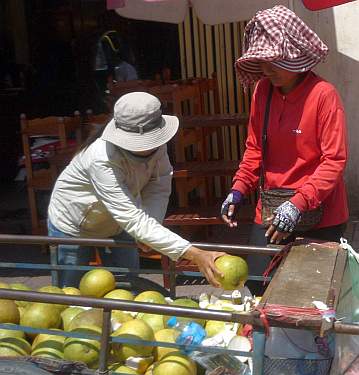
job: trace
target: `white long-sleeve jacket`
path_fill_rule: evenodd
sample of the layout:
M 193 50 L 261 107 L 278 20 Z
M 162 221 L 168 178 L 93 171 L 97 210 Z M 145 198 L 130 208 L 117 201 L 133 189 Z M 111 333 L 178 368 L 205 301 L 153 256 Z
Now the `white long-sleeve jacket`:
M 48 218 L 54 226 L 68 235 L 73 236 L 105 238 L 113 236 L 124 230 L 137 240 L 148 245 L 159 252 L 176 261 L 189 248 L 190 243 L 160 224 L 164 218 L 171 190 L 172 168 L 168 157 L 166 145 L 160 147 L 154 154 L 147 158 L 138 157 L 101 139 L 97 139 L 88 148 L 76 155 L 70 163 L 58 178 L 53 190 L 48 210 Z

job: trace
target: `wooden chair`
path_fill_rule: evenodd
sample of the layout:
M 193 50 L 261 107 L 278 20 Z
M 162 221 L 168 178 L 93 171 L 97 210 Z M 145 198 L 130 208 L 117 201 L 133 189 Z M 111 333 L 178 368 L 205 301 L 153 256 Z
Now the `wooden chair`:
M 43 168 L 36 170 L 33 163 L 31 148 L 31 138 L 38 136 L 52 136 L 57 137 L 60 143 L 60 149 L 66 149 L 68 145 L 68 137 L 72 134 L 74 138 L 78 140 L 79 136 L 79 130 L 81 126 L 81 120 L 79 112 L 75 112 L 74 117 L 57 117 L 53 116 L 44 118 L 39 118 L 31 120 L 27 119 L 25 113 L 20 116 L 22 140 L 23 146 L 24 158 L 27 177 L 27 187 L 33 234 L 42 234 L 46 233 L 46 225 L 41 222 L 38 211 L 38 207 L 36 197 L 36 191 L 47 191 L 51 190 L 54 182 L 53 174 L 50 168 Z

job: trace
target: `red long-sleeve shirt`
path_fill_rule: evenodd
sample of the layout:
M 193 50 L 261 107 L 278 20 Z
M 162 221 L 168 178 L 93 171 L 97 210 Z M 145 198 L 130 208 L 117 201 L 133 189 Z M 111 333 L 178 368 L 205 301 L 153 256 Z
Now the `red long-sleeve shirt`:
M 332 85 L 310 71 L 302 82 L 288 94 L 284 95 L 274 87 L 268 124 L 267 137 L 265 184 L 265 189 L 278 188 L 284 188 L 295 189 L 296 193 L 291 200 L 302 212 L 323 205 L 323 217 L 317 227 L 324 227 L 341 224 L 348 220 L 348 211 L 346 191 L 343 179 L 343 174 L 347 159 L 347 147 L 345 117 L 343 106 L 338 94 Z M 245 153 L 233 180 L 233 188 L 244 194 L 248 193 L 258 187 L 261 161 L 262 157 L 261 150 L 264 114 L 270 83 L 269 79 L 262 79 L 257 85 L 253 95 Z M 259 200 L 256 211 L 255 222 L 261 224 L 261 203 Z

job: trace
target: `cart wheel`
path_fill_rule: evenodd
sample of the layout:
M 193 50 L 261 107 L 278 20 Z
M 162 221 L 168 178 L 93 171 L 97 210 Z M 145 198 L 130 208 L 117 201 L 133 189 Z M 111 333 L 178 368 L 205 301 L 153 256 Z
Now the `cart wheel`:
M 134 276 L 129 277 L 126 275 L 115 275 L 116 279 L 116 287 L 129 290 L 137 294 L 145 291 L 152 290 L 156 291 L 160 293 L 165 297 L 169 297 L 170 293 L 167 289 L 156 283 L 148 279 L 142 277 Z

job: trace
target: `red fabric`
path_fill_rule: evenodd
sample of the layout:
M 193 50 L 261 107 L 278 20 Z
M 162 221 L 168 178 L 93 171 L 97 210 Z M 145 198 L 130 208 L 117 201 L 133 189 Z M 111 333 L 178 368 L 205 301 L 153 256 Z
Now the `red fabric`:
M 334 87 L 310 71 L 307 76 L 293 91 L 286 95 L 281 94 L 278 89 L 274 88 L 267 134 L 268 134 L 265 183 L 265 188 L 284 188 L 295 189 L 296 193 L 291 200 L 301 211 L 313 209 L 322 204 L 323 208 L 323 215 L 322 220 L 317 227 L 323 227 L 341 224 L 348 219 L 348 212 L 346 192 L 343 178 L 343 174 L 347 159 L 347 148 L 345 118 L 342 103 Z M 258 187 L 261 158 L 261 141 L 264 113 L 269 87 L 269 79 L 262 79 L 257 85 L 253 96 L 245 154 L 233 181 L 233 188 L 246 194 L 254 190 Z M 255 222 L 261 224 L 261 204 L 259 200 L 257 207 Z
M 346 3 L 350 2 L 355 0 L 303 0 L 304 5 L 309 9 L 312 10 L 319 10 L 328 8 Z
M 108 10 L 120 8 L 122 8 L 126 6 L 126 0 L 107 0 L 106 2 L 106 6 Z

